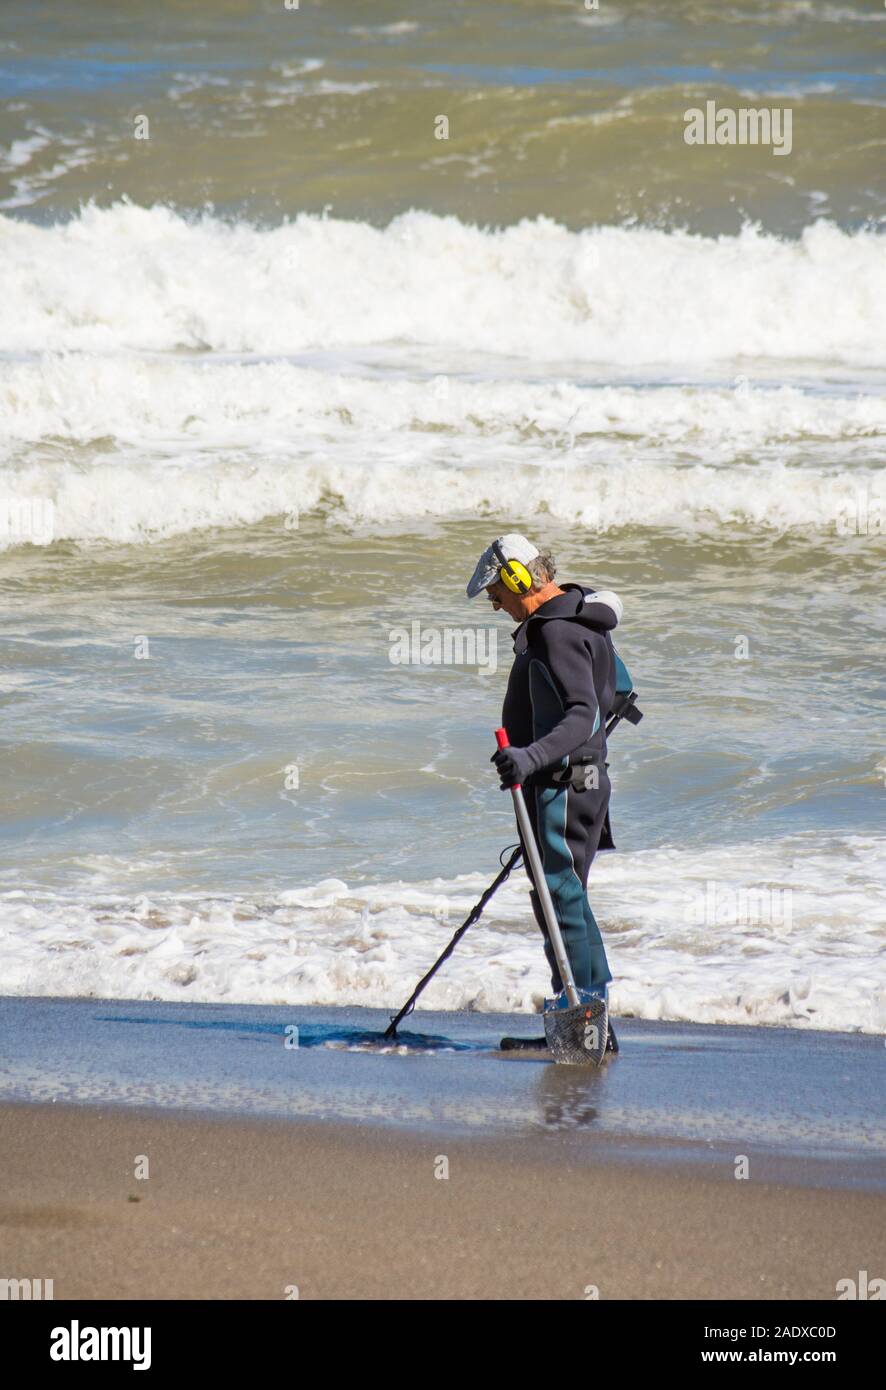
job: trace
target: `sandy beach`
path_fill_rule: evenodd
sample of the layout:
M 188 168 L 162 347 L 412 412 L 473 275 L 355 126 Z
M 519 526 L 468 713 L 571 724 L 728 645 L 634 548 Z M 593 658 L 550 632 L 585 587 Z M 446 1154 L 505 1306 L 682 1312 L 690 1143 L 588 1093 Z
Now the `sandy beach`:
M 426 1135 L 356 1126 L 211 1119 L 202 1116 L 39 1105 L 0 1110 L 0 1155 L 5 1187 L 1 1221 L 5 1265 L 29 1277 L 53 1277 L 56 1299 L 283 1299 L 294 1285 L 303 1299 L 586 1299 L 596 1287 L 600 1299 L 833 1299 L 838 1279 L 884 1266 L 884 1196 L 736 1180 L 722 1166 L 576 1161 L 568 1146 Z M 134 1161 L 142 1153 L 150 1157 L 150 1179 L 133 1179 Z M 449 1178 L 438 1178 L 442 1157 L 448 1161 Z
M 286 1010 L 153 1003 L 6 999 L 0 1007 L 4 1044 L 0 1145 L 4 1192 L 0 1213 L 5 1276 L 53 1279 L 55 1299 L 283 1299 L 296 1287 L 300 1298 L 552 1299 L 835 1299 L 838 1280 L 882 1269 L 886 1255 L 886 1153 L 876 1079 L 876 1039 L 791 1031 L 621 1023 L 622 1053 L 599 1072 L 495 1053 L 498 1029 L 530 1031 L 532 1019 L 419 1013 L 399 1051 L 367 1047 L 387 1019 L 377 1011 L 317 1009 L 300 1012 L 301 1047 L 285 1049 Z M 735 1177 L 744 1156 L 749 1176 Z

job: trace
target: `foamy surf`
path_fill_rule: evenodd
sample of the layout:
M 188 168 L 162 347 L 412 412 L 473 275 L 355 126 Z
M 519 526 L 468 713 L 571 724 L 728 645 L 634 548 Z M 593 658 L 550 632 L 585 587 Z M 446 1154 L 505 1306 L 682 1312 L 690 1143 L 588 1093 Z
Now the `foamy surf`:
M 660 1020 L 761 1024 L 874 1033 L 886 1026 L 886 995 L 880 973 L 886 917 L 882 893 L 884 845 L 870 839 L 806 834 L 734 848 L 662 849 L 600 857 L 593 870 L 590 897 L 603 928 L 615 980 L 610 996 L 613 1014 Z M 399 882 L 352 888 L 338 878 L 264 897 L 98 892 L 93 884 L 81 893 L 7 892 L 0 899 L 4 970 L 2 993 L 273 1004 L 358 1005 L 396 1010 L 445 945 L 487 883 L 479 873 L 409 885 Z M 507 883 L 423 995 L 421 1008 L 536 1013 L 550 985 L 522 870 Z
M 796 527 L 834 534 L 865 495 L 870 511 L 881 490 L 880 457 L 886 433 L 886 398 L 834 388 L 826 392 L 793 386 L 667 386 L 645 389 L 561 380 L 546 382 L 328 372 L 284 362 L 223 363 L 126 355 L 51 354 L 37 361 L 0 363 L 0 488 L 8 509 L 52 508 L 52 525 L 0 527 L 0 545 L 61 540 L 139 543 L 213 527 L 244 527 L 325 507 L 347 522 L 390 523 L 424 517 L 495 514 L 503 494 L 526 516 L 544 513 L 599 531 L 630 525 L 704 531 L 740 524 L 777 532 Z M 166 504 L 170 486 L 175 486 L 176 507 Z
M 849 232 L 821 220 L 791 240 L 746 225 L 738 236 L 705 237 L 676 231 L 610 226 L 573 231 L 544 216 L 496 230 L 417 210 L 399 215 L 386 226 L 303 214 L 278 227 L 264 228 L 209 216 L 186 218 L 163 206 L 144 208 L 123 202 L 107 209 L 90 206 L 68 222 L 46 227 L 0 217 L 0 301 L 4 306 L 3 348 L 8 351 L 144 349 L 290 353 L 321 347 L 400 342 L 516 356 L 538 362 L 568 358 L 596 364 L 677 364 L 757 358 L 880 366 L 882 359 L 882 322 L 876 306 L 886 301 L 886 262 L 882 235 L 866 230 Z

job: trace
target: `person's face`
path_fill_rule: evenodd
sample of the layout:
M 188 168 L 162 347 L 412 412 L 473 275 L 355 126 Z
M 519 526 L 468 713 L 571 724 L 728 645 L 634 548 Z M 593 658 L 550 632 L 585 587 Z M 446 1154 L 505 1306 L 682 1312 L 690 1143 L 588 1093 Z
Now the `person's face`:
M 517 623 L 522 622 L 526 616 L 522 596 L 515 594 L 499 579 L 486 587 L 487 596 L 493 607 L 493 611 L 497 612 L 503 609 Z

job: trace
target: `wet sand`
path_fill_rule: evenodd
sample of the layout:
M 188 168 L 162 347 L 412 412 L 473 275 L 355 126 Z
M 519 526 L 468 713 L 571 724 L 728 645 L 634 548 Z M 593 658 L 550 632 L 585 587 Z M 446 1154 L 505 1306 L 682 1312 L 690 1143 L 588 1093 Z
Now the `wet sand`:
M 0 1000 L 0 1173 L 0 1239 L 5 1277 L 54 1279 L 55 1298 L 284 1298 L 296 1286 L 302 1298 L 536 1298 L 673 1299 L 834 1299 L 837 1281 L 886 1266 L 886 1165 L 880 1040 L 869 1036 L 619 1021 L 620 1054 L 601 1069 L 558 1067 L 537 1055 L 507 1056 L 495 1050 L 501 1032 L 532 1034 L 540 1021 L 526 1016 L 418 1013 L 394 1050 L 377 1046 L 388 1016 L 377 1011 L 8 998 Z M 286 1048 L 286 1030 L 296 1026 L 299 1047 Z
M 0 999 L 0 1103 L 23 1101 L 169 1108 L 241 1116 L 407 1128 L 428 1133 L 513 1139 L 560 1135 L 579 1159 L 590 1149 L 668 1163 L 677 1147 L 686 1163 L 750 1155 L 756 1175 L 787 1182 L 886 1191 L 886 1098 L 882 1085 L 882 1042 L 874 1035 L 618 1020 L 621 1054 L 602 1068 L 557 1067 L 538 1055 L 501 1054 L 497 1045 L 502 1034 L 538 1034 L 538 1016 L 420 1012 L 407 1019 L 395 1047 L 379 1047 L 389 1015 L 381 1010 L 9 997 Z
M 6 1273 L 54 1279 L 55 1299 L 285 1299 L 295 1286 L 304 1299 L 586 1299 L 597 1291 L 600 1299 L 834 1299 L 838 1279 L 884 1267 L 886 1198 L 874 1193 L 791 1187 L 750 1178 L 740 1182 L 721 1164 L 596 1162 L 588 1150 L 582 1163 L 561 1136 L 487 1139 L 355 1125 L 211 1118 L 153 1111 L 43 1105 L 0 1108 L 0 1162 L 5 1181 L 0 1220 Z M 148 1158 L 148 1179 L 134 1178 L 140 1155 Z

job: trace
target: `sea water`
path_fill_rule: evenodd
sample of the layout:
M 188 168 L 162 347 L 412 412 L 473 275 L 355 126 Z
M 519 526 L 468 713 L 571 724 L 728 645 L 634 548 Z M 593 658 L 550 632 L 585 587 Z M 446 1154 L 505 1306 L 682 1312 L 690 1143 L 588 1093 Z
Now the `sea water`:
M 556 554 L 559 578 L 617 590 L 625 606 L 616 642 L 636 681 L 645 720 L 612 735 L 614 852 L 594 862 L 589 893 L 611 957 L 615 1015 L 877 1031 L 886 1025 L 882 693 L 886 81 L 876 58 L 886 12 L 872 4 L 500 4 L 430 5 L 82 4 L 43 24 L 40 8 L 10 0 L 0 36 L 0 583 L 4 641 L 0 990 L 6 993 L 397 1007 L 497 871 L 499 852 L 515 839 L 512 812 L 488 765 L 511 654 L 508 620 L 463 592 L 479 553 L 496 533 L 519 529 Z M 429 1008 L 536 1009 L 550 985 L 521 872 L 515 873 L 426 993 Z M 684 114 L 712 98 L 718 107 L 792 109 L 792 149 L 687 145 Z

